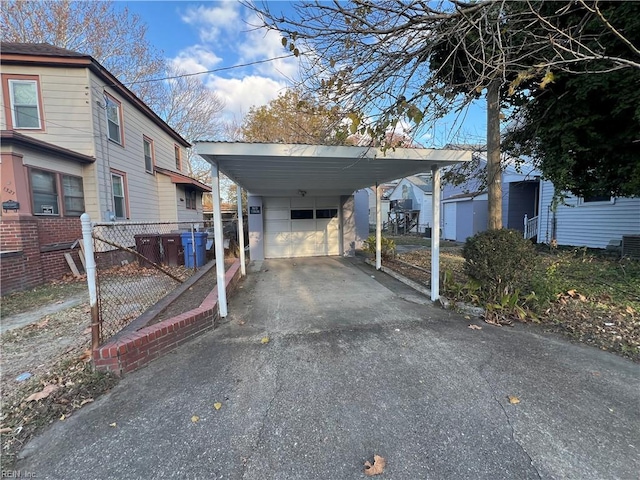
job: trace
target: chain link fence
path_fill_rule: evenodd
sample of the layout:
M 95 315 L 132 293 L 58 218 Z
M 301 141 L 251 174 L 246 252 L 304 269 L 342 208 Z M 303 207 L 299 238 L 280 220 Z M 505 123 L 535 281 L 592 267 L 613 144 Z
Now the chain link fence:
M 205 222 L 118 222 L 114 223 L 92 223 L 93 252 L 95 258 L 99 339 L 101 343 L 113 336 L 182 283 L 212 258 L 213 229 Z

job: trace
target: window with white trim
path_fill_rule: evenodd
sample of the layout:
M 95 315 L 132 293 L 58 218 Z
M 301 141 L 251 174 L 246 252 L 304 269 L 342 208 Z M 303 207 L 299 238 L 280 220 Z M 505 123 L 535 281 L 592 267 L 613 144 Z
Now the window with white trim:
M 127 219 L 127 204 L 125 182 L 125 176 L 118 173 L 111 172 L 114 215 L 117 219 Z
M 122 125 L 122 116 L 121 103 L 105 93 L 106 111 L 108 129 L 107 134 L 109 139 L 119 144 L 123 144 Z
M 9 79 L 8 81 L 11 105 L 11 111 L 13 126 L 16 129 L 41 129 L 41 116 L 38 92 L 38 82 L 35 80 L 27 80 Z
M 153 141 L 147 137 L 143 137 L 143 144 L 145 167 L 145 172 L 153 174 L 154 172 L 154 150 Z

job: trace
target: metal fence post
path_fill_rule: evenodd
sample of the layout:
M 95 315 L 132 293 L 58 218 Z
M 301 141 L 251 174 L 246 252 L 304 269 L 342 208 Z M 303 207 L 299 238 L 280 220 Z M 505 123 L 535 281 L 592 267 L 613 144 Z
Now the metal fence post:
M 82 233 L 85 258 L 85 267 L 90 300 L 91 322 L 92 350 L 97 349 L 100 343 L 100 323 L 98 303 L 97 298 L 96 275 L 96 266 L 94 254 L 94 245 L 92 237 L 91 217 L 86 213 L 81 214 Z

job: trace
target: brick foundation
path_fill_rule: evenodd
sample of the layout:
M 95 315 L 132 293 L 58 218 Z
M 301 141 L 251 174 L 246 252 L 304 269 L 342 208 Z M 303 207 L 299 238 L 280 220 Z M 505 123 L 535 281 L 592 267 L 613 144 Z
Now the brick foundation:
M 175 317 L 143 328 L 134 332 L 125 333 L 120 337 L 108 341 L 93 351 L 93 361 L 97 370 L 113 372 L 118 375 L 133 371 L 209 330 L 214 329 L 219 319 L 217 288 L 205 298 L 198 308 Z M 240 262 L 236 261 L 226 272 L 225 279 L 228 297 L 234 293 L 240 278 Z
M 79 218 L 73 217 L 42 217 L 26 215 L 6 216 L 0 223 L 0 235 L 1 241 L 0 250 L 11 253 L 3 253 L 1 261 L 1 272 L 0 295 L 35 287 L 51 280 L 59 279 L 65 274 L 72 273 L 64 257 L 64 253 L 71 253 L 78 268 L 82 268 L 77 251 L 67 248 L 71 242 L 81 238 L 81 224 Z

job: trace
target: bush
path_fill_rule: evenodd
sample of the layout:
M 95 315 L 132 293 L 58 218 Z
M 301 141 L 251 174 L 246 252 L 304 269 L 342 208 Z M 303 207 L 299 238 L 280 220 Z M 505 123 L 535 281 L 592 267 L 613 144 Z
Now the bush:
M 482 232 L 470 237 L 463 248 L 463 255 L 465 259 L 464 270 L 469 276 L 480 283 L 480 289 L 486 300 L 493 301 L 500 300 L 503 296 L 513 294 L 518 291 L 526 291 L 529 286 L 536 260 L 536 253 L 533 244 L 528 240 L 524 239 L 521 231 L 506 229 Z
M 382 259 L 387 260 L 394 259 L 396 251 L 396 247 L 395 242 L 391 239 L 382 236 L 381 241 L 381 253 Z M 364 242 L 363 246 L 365 251 L 374 257 L 376 252 L 376 239 L 375 235 L 371 235 Z

